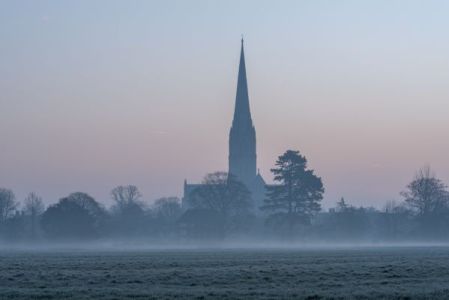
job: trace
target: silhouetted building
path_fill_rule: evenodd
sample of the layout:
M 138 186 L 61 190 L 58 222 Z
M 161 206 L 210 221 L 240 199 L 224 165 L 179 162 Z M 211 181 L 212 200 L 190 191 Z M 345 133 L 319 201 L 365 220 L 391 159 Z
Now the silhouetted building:
M 243 38 L 241 44 L 241 49 L 237 88 L 234 114 L 229 136 L 229 151 L 228 172 L 235 176 L 247 186 L 251 193 L 254 205 L 254 211 L 258 212 L 265 196 L 265 182 L 257 169 L 256 134 L 251 115 L 249 101 L 244 51 Z M 189 195 L 193 190 L 202 184 L 189 184 L 185 180 L 184 185 L 183 208 L 189 208 Z
M 256 161 L 257 157 L 256 150 L 256 133 L 253 125 L 250 111 L 248 91 L 244 53 L 243 40 L 242 41 L 236 97 L 234 114 L 229 136 L 229 173 L 230 173 L 238 177 L 238 179 L 248 185 L 253 181 L 256 175 Z

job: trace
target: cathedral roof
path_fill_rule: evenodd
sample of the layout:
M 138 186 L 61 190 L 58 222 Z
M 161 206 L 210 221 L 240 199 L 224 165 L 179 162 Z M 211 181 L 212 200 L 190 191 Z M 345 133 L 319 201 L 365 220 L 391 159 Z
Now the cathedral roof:
M 259 172 L 258 172 L 255 178 L 255 180 L 256 184 L 265 186 L 266 185 L 265 181 Z

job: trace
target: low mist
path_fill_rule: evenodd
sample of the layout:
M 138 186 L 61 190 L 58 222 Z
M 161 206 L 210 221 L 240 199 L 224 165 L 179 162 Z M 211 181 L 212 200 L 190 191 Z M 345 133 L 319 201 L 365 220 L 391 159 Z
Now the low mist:
M 320 208 L 321 193 L 325 189 L 320 185 L 306 187 L 304 179 L 301 189 L 307 188 L 309 194 L 288 198 L 281 189 L 286 186 L 283 182 L 269 186 L 263 204 L 256 208 L 246 186 L 225 172 L 209 173 L 200 185 L 185 198 L 167 197 L 158 199 L 150 205 L 144 202 L 138 188 L 132 185 L 115 187 L 110 193 L 114 204 L 107 208 L 86 193 L 76 192 L 62 198 L 58 202 L 47 207 L 37 194 L 31 193 L 21 202 L 16 200 L 13 191 L 4 188 L 0 190 L 0 236 L 2 249 L 14 248 L 42 250 L 49 249 L 96 249 L 109 250 L 231 248 L 298 248 L 361 247 L 447 245 L 449 241 L 449 199 L 445 184 L 433 174 L 429 168 L 422 168 L 400 194 L 401 201 L 386 203 L 383 209 L 368 207 L 355 207 L 342 198 L 326 212 Z

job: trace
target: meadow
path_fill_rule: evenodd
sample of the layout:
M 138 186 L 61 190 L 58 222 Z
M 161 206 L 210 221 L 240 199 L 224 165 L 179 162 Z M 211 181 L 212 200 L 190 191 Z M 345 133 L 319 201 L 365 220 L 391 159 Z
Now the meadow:
M 343 247 L 332 249 L 315 248 L 303 249 L 205 249 L 173 250 L 63 250 L 0 250 L 0 299 L 293 299 L 333 299 L 337 298 L 368 299 L 408 299 L 449 298 L 449 247 L 365 247 L 353 248 Z

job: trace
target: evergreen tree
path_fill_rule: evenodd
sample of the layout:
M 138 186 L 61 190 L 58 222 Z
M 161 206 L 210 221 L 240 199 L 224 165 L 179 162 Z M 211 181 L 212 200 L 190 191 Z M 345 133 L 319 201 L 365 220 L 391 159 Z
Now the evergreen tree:
M 274 179 L 277 184 L 267 186 L 267 197 L 265 200 L 265 204 L 262 209 L 271 213 L 269 216 L 268 222 L 274 225 L 282 226 L 287 225 L 290 232 L 296 224 L 310 224 L 311 217 L 321 209 L 320 202 L 323 198 L 324 188 L 320 177 L 317 177 L 312 170 L 307 169 L 307 161 L 305 157 L 300 155 L 299 151 L 288 150 L 283 155 L 279 156 L 274 168 L 270 170 L 274 175 Z

